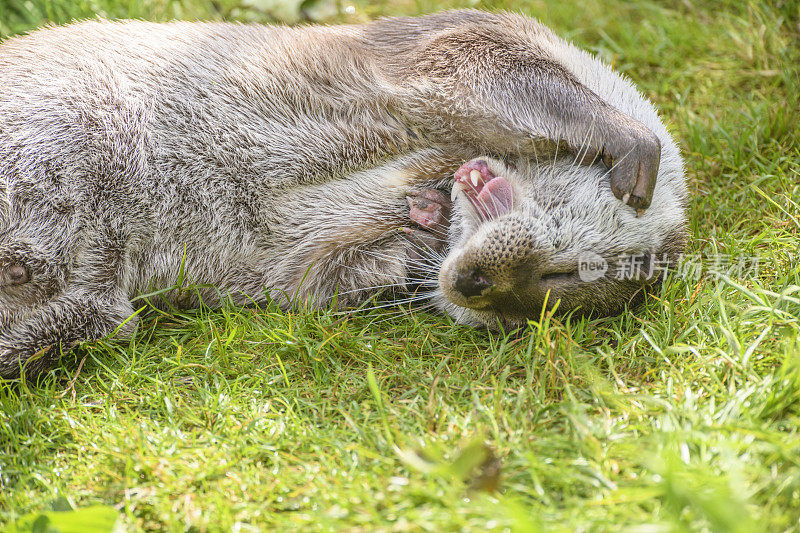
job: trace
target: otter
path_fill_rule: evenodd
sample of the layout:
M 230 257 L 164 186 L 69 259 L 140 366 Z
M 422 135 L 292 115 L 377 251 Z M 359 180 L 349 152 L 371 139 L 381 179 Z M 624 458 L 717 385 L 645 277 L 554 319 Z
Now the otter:
M 221 23 L 84 21 L 7 39 L 0 50 L 0 376 L 38 375 L 78 343 L 114 334 L 125 338 L 136 331 L 138 296 L 160 290 L 163 304 L 185 307 L 275 299 L 282 305 L 357 305 L 386 288 L 430 301 L 459 322 L 479 326 L 523 324 L 546 308 L 605 314 L 620 313 L 654 278 L 645 274 L 619 280 L 609 272 L 593 281 L 581 280 L 577 261 L 587 251 L 613 264 L 626 253 L 675 258 L 685 244 L 685 179 L 680 152 L 653 107 L 630 82 L 594 57 L 572 46 L 536 21 L 520 15 L 465 10 L 411 18 L 389 18 L 362 25 L 286 27 Z M 197 288 L 191 292 L 174 287 L 190 280 Z

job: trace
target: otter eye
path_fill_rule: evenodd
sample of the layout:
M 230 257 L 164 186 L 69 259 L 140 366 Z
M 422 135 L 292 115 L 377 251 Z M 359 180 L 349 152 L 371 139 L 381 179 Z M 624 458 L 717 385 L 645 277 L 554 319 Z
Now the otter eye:
M 17 286 L 29 282 L 29 275 L 27 270 L 24 266 L 18 265 L 14 265 L 0 270 L 0 286 Z

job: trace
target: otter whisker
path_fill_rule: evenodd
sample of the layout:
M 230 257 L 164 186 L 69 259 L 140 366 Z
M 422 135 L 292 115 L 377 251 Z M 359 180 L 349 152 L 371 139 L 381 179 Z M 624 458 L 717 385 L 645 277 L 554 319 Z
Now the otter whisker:
M 437 236 L 434 232 L 426 231 L 427 235 L 426 238 L 442 243 L 446 244 L 449 242 L 447 239 Z M 409 238 L 404 234 L 399 232 L 394 234 L 399 238 L 403 238 L 407 240 Z
M 387 261 L 400 263 L 404 262 L 408 265 L 420 268 L 426 268 L 430 266 L 429 263 L 421 261 L 408 258 L 402 258 L 376 252 L 366 252 L 365 250 L 364 255 L 378 259 L 386 260 Z M 378 272 L 372 272 L 375 274 L 379 274 Z
M 623 162 L 627 157 L 633 153 L 633 148 L 630 149 L 630 150 L 617 160 L 613 162 L 615 163 L 610 167 L 602 174 L 602 178 L 604 178 L 610 175 L 613 169 L 613 166 L 618 165 L 618 164 Z
M 377 285 L 372 286 L 362 287 L 346 291 L 342 291 L 335 294 L 341 296 L 360 292 L 364 292 L 382 289 L 399 288 L 404 288 L 406 284 L 402 283 L 391 283 L 387 284 Z M 429 280 L 411 280 L 420 285 L 426 285 Z M 438 284 L 428 284 L 432 287 L 434 287 Z
M 590 144 L 589 141 L 594 132 L 594 128 L 596 123 L 597 116 L 593 114 L 592 119 L 590 124 L 572 163 L 571 167 L 577 166 L 580 164 L 578 162 L 583 160 L 588 153 Z M 595 155 L 591 162 L 593 164 L 598 154 Z
M 390 261 L 399 262 L 405 261 L 407 265 L 408 264 L 418 267 L 423 268 L 434 267 L 436 263 L 425 262 L 427 261 L 416 260 L 408 258 L 402 259 L 397 256 L 392 256 L 387 254 L 383 254 L 379 252 L 371 251 L 364 251 L 364 254 L 368 256 L 375 257 L 379 259 L 385 259 Z
M 350 266 L 339 263 L 336 263 L 347 269 L 355 271 L 359 273 L 377 276 L 384 276 L 385 273 L 363 269 L 364 268 Z M 428 279 L 417 278 L 404 278 L 403 283 L 399 282 L 395 284 L 387 284 L 387 286 L 403 286 L 404 282 L 410 281 L 414 283 L 423 283 L 431 280 Z M 362 288 L 358 288 L 353 292 L 357 292 L 363 290 Z M 338 293 L 341 294 L 347 294 L 345 293 Z
M 426 300 L 430 300 L 430 295 L 426 294 L 412 301 L 390 301 L 383 304 L 359 309 L 360 312 L 369 312 L 382 311 L 383 315 L 390 317 L 407 313 L 410 311 L 422 310 L 434 307 L 436 303 L 429 301 L 426 303 L 418 303 Z
M 558 153 L 560 141 L 556 140 L 554 154 L 552 162 L 550 166 L 551 171 L 555 170 L 558 159 Z
M 407 274 L 403 280 L 396 283 L 390 283 L 377 285 L 340 292 L 337 294 L 342 295 L 388 288 L 400 288 L 405 289 L 408 284 L 435 287 L 437 283 L 435 280 L 438 269 L 435 265 L 407 259 L 407 261 L 417 266 L 414 270 L 421 271 L 422 274 L 431 273 L 432 277 L 419 277 Z M 343 264 L 341 261 L 335 261 L 339 266 L 363 274 L 381 277 L 386 273 L 367 269 L 362 267 Z M 362 250 L 362 254 L 393 262 L 398 262 L 402 260 L 399 257 L 381 253 L 371 250 Z
M 419 252 L 422 252 L 424 257 L 427 253 L 435 259 L 444 260 L 444 256 L 440 254 L 433 248 L 426 243 L 423 242 L 421 243 L 414 242 L 402 235 L 398 235 L 398 238 L 402 240 L 411 247 Z M 420 247 L 420 243 L 426 247 L 424 249 Z
M 430 294 L 421 294 L 398 300 L 389 301 L 383 304 L 369 307 L 362 307 L 357 310 L 363 312 L 367 312 L 390 307 L 399 307 L 408 304 L 413 304 L 420 301 L 427 300 L 430 298 Z
M 402 306 L 398 307 L 396 311 L 383 312 L 379 314 L 380 320 L 369 321 L 371 326 L 376 326 L 397 318 L 401 316 L 406 316 L 418 312 L 424 312 L 433 309 L 435 310 L 436 306 L 434 302 L 428 302 L 430 303 L 415 306 L 412 308 Z
M 378 298 L 380 293 L 374 295 L 362 303 L 359 307 L 345 311 L 341 311 L 336 313 L 351 313 L 355 311 L 362 312 L 391 307 L 396 306 L 402 306 L 408 304 L 414 304 L 420 301 L 428 300 L 434 291 L 430 290 L 424 292 L 414 293 L 406 297 L 397 299 L 377 300 L 380 302 L 375 305 L 367 305 L 371 302 L 375 302 Z

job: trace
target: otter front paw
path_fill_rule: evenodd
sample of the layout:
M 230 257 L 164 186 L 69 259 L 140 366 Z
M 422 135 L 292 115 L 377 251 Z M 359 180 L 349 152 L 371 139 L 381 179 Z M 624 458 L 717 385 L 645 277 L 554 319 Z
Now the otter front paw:
M 618 144 L 609 148 L 611 160 L 607 162 L 611 169 L 611 188 L 615 196 L 635 209 L 639 215 L 650 205 L 657 178 L 660 159 L 661 148 L 659 139 L 647 128 L 642 127 L 632 130 L 633 134 L 617 140 Z
M 53 367 L 59 358 L 61 350 L 60 344 L 42 346 L 37 349 L 32 346 L 20 347 L 11 346 L 4 339 L 0 339 L 0 379 L 11 379 L 18 378 L 23 373 L 30 378 L 34 378 Z
M 437 271 L 436 264 L 436 258 L 443 253 L 446 245 L 446 235 L 449 227 L 452 202 L 442 191 L 435 189 L 423 189 L 410 193 L 407 197 L 410 210 L 409 218 L 418 227 L 414 228 L 401 228 L 406 246 L 406 268 L 407 284 L 406 289 L 410 292 L 414 292 L 427 283 L 422 280 L 435 280 Z
M 442 236 L 446 234 L 449 224 L 451 205 L 451 201 L 443 192 L 436 189 L 424 189 L 413 192 L 406 197 L 410 208 L 409 216 L 411 220 L 423 228 L 437 235 Z
M 616 197 L 635 209 L 640 216 L 650 205 L 657 178 L 661 152 L 660 140 L 654 133 L 642 124 L 632 119 L 627 119 L 624 124 L 607 137 L 601 148 L 589 148 L 582 151 L 581 161 L 586 164 L 593 164 L 599 157 L 610 170 L 610 184 L 612 191 Z

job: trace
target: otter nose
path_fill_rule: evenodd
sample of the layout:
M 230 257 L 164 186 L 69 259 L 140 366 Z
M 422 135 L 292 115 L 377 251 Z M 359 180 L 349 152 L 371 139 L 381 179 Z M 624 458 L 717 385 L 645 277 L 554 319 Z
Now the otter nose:
M 479 296 L 487 289 L 491 287 L 492 283 L 484 276 L 476 270 L 472 270 L 464 273 L 459 273 L 454 284 L 454 288 L 465 297 Z

